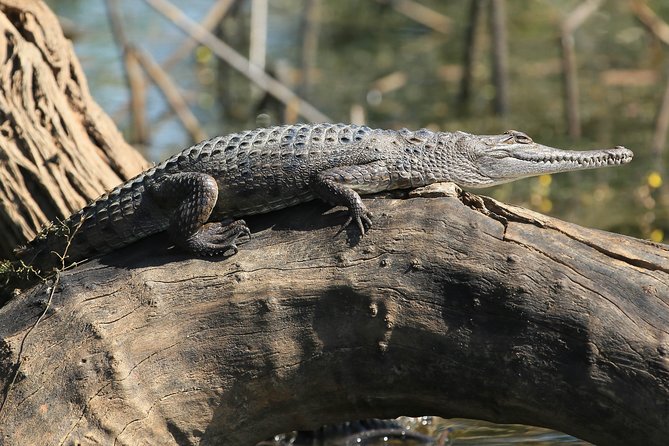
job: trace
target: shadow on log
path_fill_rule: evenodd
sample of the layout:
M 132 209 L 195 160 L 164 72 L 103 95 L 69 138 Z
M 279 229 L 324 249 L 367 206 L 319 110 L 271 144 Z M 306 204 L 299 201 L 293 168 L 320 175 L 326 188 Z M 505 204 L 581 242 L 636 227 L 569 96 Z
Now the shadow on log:
M 249 220 L 254 237 L 229 259 L 197 259 L 168 249 L 165 237 L 158 236 L 63 273 L 45 317 L 25 338 L 46 304 L 50 290 L 46 285 L 19 296 L 0 310 L 1 372 L 7 399 L 0 417 L 3 444 L 219 444 L 247 446 L 283 431 L 317 428 L 322 423 L 371 417 L 430 414 L 445 417 L 465 417 L 552 427 L 600 445 L 664 445 L 669 437 L 669 247 L 582 227 L 451 189 L 451 196 L 424 198 L 443 194 L 434 188 L 407 199 L 365 200 L 375 217 L 375 226 L 362 241 L 335 235 L 346 215 L 312 203 Z M 8 386 L 22 341 L 21 366 L 15 384 Z

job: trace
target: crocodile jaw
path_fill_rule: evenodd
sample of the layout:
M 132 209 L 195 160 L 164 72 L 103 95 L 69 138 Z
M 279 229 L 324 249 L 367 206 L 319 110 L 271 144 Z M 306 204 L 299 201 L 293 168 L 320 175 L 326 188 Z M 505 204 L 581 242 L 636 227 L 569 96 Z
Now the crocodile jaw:
M 609 149 L 585 151 L 562 150 L 534 143 L 529 144 L 516 144 L 506 145 L 503 150 L 497 151 L 489 149 L 480 154 L 476 162 L 480 174 L 484 177 L 485 181 L 466 185 L 470 187 L 485 187 L 512 181 L 522 178 L 540 175 L 626 164 L 632 160 L 633 152 L 621 146 Z

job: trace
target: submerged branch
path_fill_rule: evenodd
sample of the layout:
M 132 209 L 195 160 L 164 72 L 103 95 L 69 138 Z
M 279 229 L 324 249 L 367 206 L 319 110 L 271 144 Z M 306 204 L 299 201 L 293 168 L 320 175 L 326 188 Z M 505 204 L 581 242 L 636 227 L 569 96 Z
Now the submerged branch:
M 377 0 L 379 3 L 390 4 L 397 12 L 418 23 L 439 33 L 447 34 L 451 30 L 452 21 L 449 17 L 413 0 Z
M 166 0 L 145 0 L 150 6 L 168 18 L 176 25 L 189 35 L 212 50 L 211 51 L 262 89 L 268 92 L 288 106 L 297 106 L 300 114 L 311 122 L 325 122 L 332 121 L 329 117 L 304 100 L 298 97 L 291 89 L 251 63 L 247 59 L 207 30 L 189 18 L 180 10 Z
M 164 71 L 160 65 L 147 53 L 137 47 L 133 47 L 133 53 L 143 68 L 153 81 L 162 93 L 168 103 L 190 135 L 193 142 L 198 142 L 207 138 L 206 132 L 204 131 L 196 117 L 189 107 L 178 87 L 172 80 L 168 73 Z
M 574 38 L 574 33 L 592 14 L 598 10 L 604 0 L 585 0 L 574 8 L 564 19 L 561 24 L 560 31 L 560 43 L 562 55 L 562 65 L 563 79 L 565 91 L 565 112 L 568 128 L 568 133 L 571 138 L 576 139 L 580 138 L 581 134 L 580 106 L 579 104 L 580 98 L 578 84 L 578 80 L 576 56 Z
M 238 0 L 217 0 L 202 20 L 199 25 L 211 32 L 225 17 Z M 161 65 L 164 70 L 168 70 L 174 66 L 179 61 L 188 55 L 198 45 L 198 41 L 188 35 L 181 44 L 177 48 Z

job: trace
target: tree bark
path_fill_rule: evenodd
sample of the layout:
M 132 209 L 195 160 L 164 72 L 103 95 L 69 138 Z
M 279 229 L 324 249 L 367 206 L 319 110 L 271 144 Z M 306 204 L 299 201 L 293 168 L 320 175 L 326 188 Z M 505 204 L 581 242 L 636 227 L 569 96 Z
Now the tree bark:
M 0 258 L 9 256 L 13 248 L 33 237 L 46 222 L 67 216 L 94 198 L 146 168 L 148 164 L 139 153 L 127 145 L 111 120 L 102 111 L 90 96 L 84 75 L 69 40 L 65 39 L 55 16 L 42 2 L 33 0 L 0 0 L 0 56 L 4 62 L 0 68 L 0 189 Z
M 669 247 L 581 227 L 485 198 L 461 193 L 451 197 L 365 200 L 376 216 L 374 228 L 361 240 L 335 235 L 344 212 L 322 213 L 327 207 L 309 204 L 249 220 L 254 237 L 229 259 L 200 259 L 164 249 L 169 243 L 160 236 L 63 273 L 56 287 L 46 284 L 18 297 L 0 311 L 1 369 L 7 399 L 0 416 L 4 444 L 210 444 L 251 445 L 279 432 L 348 419 L 430 414 L 552 427 L 600 445 L 664 445 L 669 435 Z M 18 379 L 7 385 L 19 362 Z M 31 330 L 39 314 L 47 315 Z

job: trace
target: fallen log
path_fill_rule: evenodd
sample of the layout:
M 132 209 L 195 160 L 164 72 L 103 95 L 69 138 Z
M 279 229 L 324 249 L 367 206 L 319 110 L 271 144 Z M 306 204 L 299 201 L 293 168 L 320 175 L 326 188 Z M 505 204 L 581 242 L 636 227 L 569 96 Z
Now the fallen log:
M 249 220 L 254 237 L 228 259 L 198 259 L 170 249 L 166 237 L 158 236 L 62 273 L 56 286 L 47 283 L 16 298 L 0 310 L 0 373 L 6 401 L 0 413 L 3 444 L 210 444 L 251 445 L 282 431 L 317 428 L 320 424 L 351 419 L 426 414 L 548 426 L 600 445 L 664 445 L 669 437 L 669 246 L 585 228 L 453 189 L 444 197 L 425 198 L 442 192 L 421 191 L 408 199 L 365 200 L 376 217 L 374 228 L 360 241 L 352 232 L 334 236 L 346 215 L 312 203 Z

